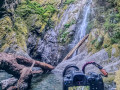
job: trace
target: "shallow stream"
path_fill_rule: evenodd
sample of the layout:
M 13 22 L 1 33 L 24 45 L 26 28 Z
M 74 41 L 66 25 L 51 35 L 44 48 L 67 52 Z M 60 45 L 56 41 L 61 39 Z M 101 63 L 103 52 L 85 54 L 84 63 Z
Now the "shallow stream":
M 51 74 L 48 75 L 48 74 L 44 75 L 43 75 L 36 78 L 35 76 L 32 80 L 31 89 L 29 90 L 62 90 L 62 80 L 61 76 L 57 75 Z

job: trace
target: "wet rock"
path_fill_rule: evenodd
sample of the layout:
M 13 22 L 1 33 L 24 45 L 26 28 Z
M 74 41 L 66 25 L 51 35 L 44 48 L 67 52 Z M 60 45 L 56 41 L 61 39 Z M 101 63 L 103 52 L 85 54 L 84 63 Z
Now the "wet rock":
M 29 37 L 27 42 L 28 52 L 31 57 L 41 61 L 44 62 L 48 63 L 52 65 L 57 65 L 60 61 L 62 53 L 61 55 L 61 49 L 60 47 L 59 49 L 60 45 L 58 45 L 57 39 L 57 35 L 53 29 L 49 30 L 48 30 L 43 37 L 38 37 L 35 33 L 31 33 L 30 32 Z
M 105 90 L 116 90 L 116 84 L 113 82 L 109 83 L 104 83 Z
M 65 67 L 70 64 L 74 64 L 78 66 L 80 69 L 81 70 L 83 65 L 87 62 L 92 61 L 94 61 L 103 66 L 105 70 L 106 68 L 107 72 L 114 72 L 118 70 L 119 70 L 118 64 L 119 65 L 120 64 L 120 60 L 119 57 L 113 57 L 109 58 L 108 53 L 104 50 L 106 49 L 103 49 L 98 52 L 92 55 L 88 54 L 85 54 L 83 59 L 82 57 L 83 53 L 84 52 L 82 52 L 76 56 L 68 60 L 61 62 L 53 71 L 53 72 L 58 73 L 62 73 Z M 88 67 L 86 69 L 87 72 L 91 71 L 95 71 L 98 72 L 98 69 L 96 67 L 92 66 Z M 92 69 L 89 69 L 90 68 Z
M 112 55 L 113 57 L 116 52 L 116 48 L 112 48 Z
M 17 6 L 21 1 L 22 0 L 0 0 L 1 4 L 0 7 L 3 8 L 8 11 L 11 10 L 9 11 L 14 11 Z
M 37 77 L 39 78 L 35 78 L 32 80 L 31 89 L 29 90 L 62 90 L 62 86 L 63 82 L 62 84 L 63 78 L 61 76 L 52 74 L 48 74 L 50 75 L 44 75 Z
M 12 86 L 17 83 L 17 80 L 19 80 L 13 77 L 8 79 L 7 79 L 0 82 L 0 84 L 2 88 L 2 90 L 6 90 L 8 87 Z

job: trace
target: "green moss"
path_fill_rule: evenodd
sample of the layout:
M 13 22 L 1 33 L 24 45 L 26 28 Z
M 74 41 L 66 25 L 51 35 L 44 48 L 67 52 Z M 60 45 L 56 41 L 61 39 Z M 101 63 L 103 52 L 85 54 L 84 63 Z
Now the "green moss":
M 109 57 L 111 57 L 111 54 L 115 53 L 114 54 L 113 56 L 117 57 L 120 56 L 120 52 L 118 51 L 120 51 L 119 47 L 120 43 L 120 0 L 106 0 L 106 1 L 104 0 L 104 4 L 105 4 L 104 6 L 98 5 L 99 3 L 95 4 L 99 7 L 96 8 L 97 10 L 95 18 L 89 23 L 88 24 L 87 30 L 88 34 L 90 30 L 89 38 L 88 36 L 88 41 L 87 45 L 89 53 L 90 52 L 95 53 L 100 50 L 105 48 L 105 49 L 108 53 Z M 98 39 L 101 35 L 103 38 L 103 42 L 98 42 Z M 101 33 L 101 29 L 103 32 L 105 33 Z M 95 32 L 95 29 L 99 29 L 97 30 Z M 114 50 L 114 52 L 111 51 Z M 98 1 L 100 0 L 96 0 Z
M 75 2 L 75 0 L 65 0 L 64 4 L 70 4 Z
M 100 50 L 102 47 L 104 39 L 104 34 L 103 30 L 95 29 L 92 31 L 91 32 L 89 35 L 87 44 L 88 50 L 88 51 L 94 53 Z
M 21 17 L 26 18 L 31 14 L 37 14 L 41 17 L 42 21 L 47 22 L 50 17 L 55 13 L 56 9 L 53 5 L 49 4 L 48 5 L 42 6 L 38 3 L 36 2 L 32 2 L 28 0 L 30 2 L 27 2 L 24 4 L 19 5 L 17 9 L 16 8 L 16 13 L 21 16 Z
M 70 26 L 76 23 L 76 21 L 74 19 L 70 21 L 66 24 L 64 26 L 63 30 L 59 30 L 60 35 L 58 36 L 58 40 L 64 45 L 70 43 L 70 42 L 72 38 L 73 37 L 69 37 L 69 33 L 70 33 L 68 30 Z
M 70 26 L 76 23 L 76 20 L 72 19 L 74 20 L 72 20 L 66 24 L 64 26 L 65 29 L 69 28 Z
M 119 44 L 115 44 L 111 46 L 113 47 L 111 48 L 115 48 L 116 52 L 114 54 L 115 58 L 116 57 L 120 56 L 120 50 L 119 46 L 120 46 Z
M 120 71 L 119 69 L 116 73 L 115 78 L 115 80 L 114 80 L 116 83 L 117 90 L 120 90 Z
M 15 19 L 14 17 L 15 21 L 13 29 L 15 31 L 16 35 L 17 42 L 18 46 L 20 46 L 24 51 L 26 47 L 26 39 L 28 34 L 28 30 L 26 25 L 24 21 L 19 17 L 15 17 Z
M 111 40 L 109 35 L 108 34 L 107 32 L 104 36 L 104 39 L 102 47 L 106 48 L 110 46 L 111 44 Z
M 4 18 L 0 20 L 0 40 L 3 40 L 0 42 L 2 42 L 0 46 L 0 51 L 3 51 L 7 48 L 14 44 L 15 46 L 15 44 L 19 46 L 18 47 L 22 48 L 24 51 L 26 47 L 26 38 L 28 33 L 26 25 L 20 17 L 18 17 L 14 18 L 14 22 L 15 22 L 13 26 L 13 22 L 12 22 L 10 17 L 8 16 L 7 16 L 5 17 Z
M 36 2 L 40 4 L 41 5 L 51 4 L 55 6 L 59 6 L 61 2 L 61 0 L 31 0 L 32 2 Z
M 0 40 L 2 41 L 0 47 L 2 52 L 3 48 L 6 48 L 6 46 L 8 46 L 12 41 L 11 42 L 12 30 L 12 22 L 9 16 L 7 16 L 3 18 L 0 20 Z
M 57 16 L 58 12 L 57 14 L 58 10 L 55 8 L 57 7 L 53 5 L 55 4 L 51 4 L 49 3 L 42 6 L 41 3 L 40 5 L 41 1 L 36 0 L 31 0 L 33 1 L 28 0 L 28 1 L 25 2 L 27 3 L 22 3 L 21 6 L 20 4 L 16 10 L 16 14 L 20 16 L 21 18 L 25 20 L 27 25 L 28 29 L 33 30 L 37 29 L 36 28 L 41 30 L 38 32 L 43 32 L 43 31 L 45 28 L 47 24 L 47 27 L 51 27 L 52 26 L 48 23 L 51 22 L 56 23 L 58 21 Z M 38 1 L 39 3 L 37 3 Z M 54 25 L 53 23 L 52 25 Z M 49 25 L 51 26 L 48 26 Z
M 106 48 L 106 50 L 108 54 L 108 55 L 111 59 L 112 47 L 113 46 L 108 46 L 110 47 Z
M 64 44 L 68 44 L 70 40 L 70 38 L 68 36 L 69 32 L 65 31 L 63 32 L 62 32 L 58 38 L 59 41 L 64 45 Z
M 115 77 L 115 75 L 108 75 L 107 79 L 105 76 L 103 79 L 104 82 L 107 83 L 112 83 L 114 81 Z
M 68 7 L 68 5 L 64 5 L 63 10 L 63 11 L 67 9 Z
M 59 20 L 58 15 L 58 13 L 57 12 L 53 14 L 51 18 L 51 19 L 55 24 L 56 26 Z
M 83 86 L 76 86 L 72 87 L 69 87 L 69 90 L 82 90 L 83 88 Z M 84 86 L 84 90 L 90 90 L 89 86 Z
M 102 43 L 103 45 L 104 37 L 100 35 L 95 43 L 96 50 L 97 48 L 98 50 L 101 49 Z
M 18 32 L 24 35 L 25 37 L 28 33 L 28 32 L 25 22 L 19 17 L 15 17 L 14 29 L 16 33 L 17 32 Z

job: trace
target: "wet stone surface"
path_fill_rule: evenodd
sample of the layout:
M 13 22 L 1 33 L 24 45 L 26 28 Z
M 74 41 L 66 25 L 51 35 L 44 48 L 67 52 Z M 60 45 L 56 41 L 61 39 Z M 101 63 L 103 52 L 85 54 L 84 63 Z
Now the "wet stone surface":
M 7 79 L 13 76 L 9 74 L 4 71 L 0 71 L 0 82 L 3 80 Z
M 32 79 L 31 89 L 29 90 L 62 90 L 62 79 L 59 75 L 51 74 L 49 75 L 43 75 L 39 77 L 36 78 L 36 77 Z

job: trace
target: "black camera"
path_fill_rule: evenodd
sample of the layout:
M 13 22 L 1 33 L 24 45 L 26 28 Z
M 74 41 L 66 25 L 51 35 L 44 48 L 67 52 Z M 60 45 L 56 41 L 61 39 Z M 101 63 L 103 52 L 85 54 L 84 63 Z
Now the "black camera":
M 107 73 L 103 68 L 102 70 L 102 67 L 94 62 L 88 62 L 90 63 L 86 63 L 83 67 L 82 72 L 80 72 L 78 67 L 74 65 L 69 65 L 64 69 L 63 76 L 63 90 L 69 90 L 69 88 L 71 88 L 76 87 L 76 90 L 104 90 L 104 85 L 102 77 L 102 75 L 106 77 L 107 77 L 108 74 Z M 98 74 L 94 72 L 89 72 L 86 76 L 85 72 L 85 68 L 88 64 L 92 64 L 99 68 L 100 70 L 103 74 Z M 80 87 L 80 86 L 84 86 L 85 87 Z M 85 88 L 87 89 L 82 89 Z M 75 90 L 75 89 L 71 89 L 74 90 Z

